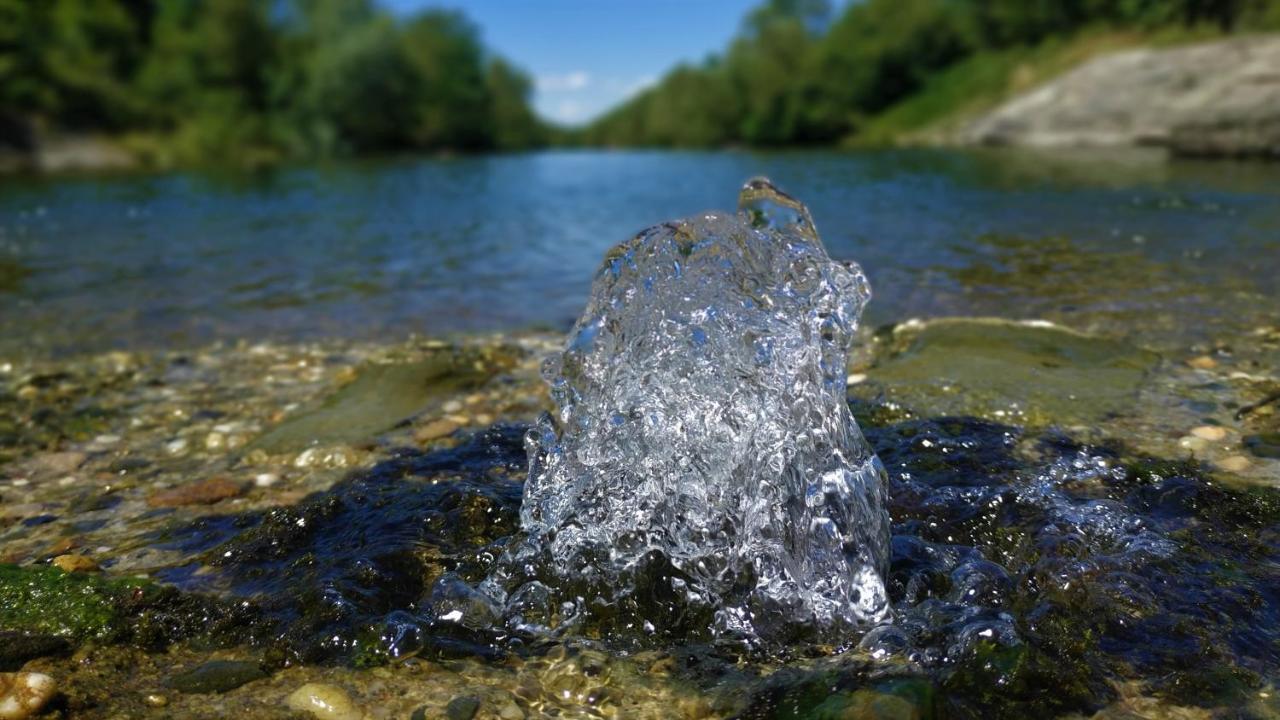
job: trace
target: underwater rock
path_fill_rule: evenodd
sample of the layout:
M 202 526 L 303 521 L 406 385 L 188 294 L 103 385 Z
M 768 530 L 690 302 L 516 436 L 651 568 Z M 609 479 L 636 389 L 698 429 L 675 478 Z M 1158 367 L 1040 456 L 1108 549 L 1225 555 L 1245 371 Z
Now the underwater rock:
M 1041 321 L 1013 321 L 990 318 L 958 318 L 923 322 L 913 321 L 896 326 L 887 355 L 877 360 L 865 387 L 859 386 L 858 393 L 873 394 L 886 388 L 894 399 L 925 415 L 970 415 L 1003 420 L 1021 418 L 1033 425 L 1087 423 L 1130 411 L 1146 374 L 1157 363 L 1158 355 L 1117 340 L 1090 336 Z
M 359 720 L 364 715 L 344 690 L 336 686 L 322 683 L 308 683 L 295 690 L 288 698 L 287 703 L 289 708 L 301 713 L 308 713 L 321 720 Z
M 760 178 L 743 187 L 737 215 L 711 213 L 650 228 L 609 252 L 596 276 L 587 307 L 570 334 L 566 348 L 543 367 L 558 414 L 544 417 L 526 438 L 530 461 L 521 516 L 526 536 L 482 588 L 505 606 L 511 624 L 534 633 L 567 629 L 586 616 L 616 616 L 615 627 L 655 634 L 706 633 L 751 644 L 801 636 L 844 642 L 851 630 L 883 620 L 889 611 L 885 585 L 889 533 L 884 472 L 851 416 L 845 397 L 847 351 L 871 291 L 859 266 L 829 259 L 805 207 Z
M 205 694 L 212 693 L 224 693 L 254 681 L 268 677 L 257 663 L 243 661 L 213 660 L 175 676 L 168 683 L 169 687 L 183 693 Z

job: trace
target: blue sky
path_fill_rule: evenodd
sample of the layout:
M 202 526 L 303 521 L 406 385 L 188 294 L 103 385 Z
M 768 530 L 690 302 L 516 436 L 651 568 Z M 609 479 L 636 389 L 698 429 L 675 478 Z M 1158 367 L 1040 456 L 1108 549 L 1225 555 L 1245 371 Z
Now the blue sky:
M 711 53 L 723 50 L 739 28 L 740 21 L 759 0 L 442 0 L 381 0 L 383 5 L 400 14 L 431 6 L 460 9 L 480 27 L 486 46 L 523 68 L 536 80 L 534 104 L 541 115 L 556 122 L 571 124 L 586 122 L 654 81 L 679 62 L 699 62 Z

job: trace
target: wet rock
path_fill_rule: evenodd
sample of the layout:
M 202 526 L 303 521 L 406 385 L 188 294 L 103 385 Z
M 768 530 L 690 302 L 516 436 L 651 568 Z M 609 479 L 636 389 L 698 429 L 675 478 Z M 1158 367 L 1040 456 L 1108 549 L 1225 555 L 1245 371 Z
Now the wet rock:
M 421 442 L 425 442 L 434 440 L 451 435 L 461 427 L 456 423 L 447 419 L 438 419 L 424 425 L 415 432 L 415 439 Z
M 65 554 L 54 557 L 51 564 L 67 573 L 84 572 L 94 572 L 100 569 L 96 561 L 89 557 L 78 554 Z
M 1223 458 L 1218 462 L 1218 466 L 1224 470 L 1231 472 L 1241 472 L 1249 468 L 1252 464 L 1249 459 L 1241 455 L 1234 455 Z
M 514 356 L 511 350 L 503 348 L 487 348 L 483 351 L 460 348 L 443 348 L 432 353 L 424 359 L 411 362 L 372 364 L 361 369 L 357 378 L 314 407 L 296 414 L 259 438 L 250 446 L 272 453 L 295 451 L 313 444 L 357 443 L 393 427 L 399 422 L 420 412 L 440 398 L 478 386 L 497 372 L 512 365 Z
M 1226 429 L 1219 426 L 1199 426 L 1191 430 L 1191 435 L 1201 439 L 1213 442 L 1223 440 L 1227 435 Z
M 1091 336 L 1043 322 L 1017 322 L 995 319 L 949 319 L 897 326 L 888 349 L 868 374 L 870 382 L 856 386 L 859 393 L 888 389 L 890 396 L 922 413 L 932 415 L 973 415 L 1004 420 L 1022 415 L 1032 424 L 1086 423 L 1130 411 L 1144 378 L 1159 356 L 1120 341 Z
M 240 484 L 224 477 L 214 477 L 209 479 L 183 485 L 155 493 L 148 498 L 148 505 L 155 507 L 176 507 L 201 504 L 213 504 L 225 499 L 237 497 L 242 494 L 243 488 Z
M 308 683 L 295 690 L 288 698 L 287 703 L 289 708 L 299 712 L 309 713 L 320 720 L 361 720 L 363 714 L 344 690 L 334 685 L 319 683 Z
M 463 696 L 452 699 L 445 708 L 445 717 L 449 720 L 470 720 L 474 717 L 480 706 L 480 699 L 470 696 Z
M 1186 364 L 1192 368 L 1204 370 L 1210 370 L 1216 368 L 1218 364 L 1216 360 L 1209 356 L 1197 356 L 1186 361 Z
M 256 662 L 215 660 L 203 664 L 187 672 L 174 676 L 168 683 L 169 687 L 179 692 L 189 694 L 224 693 L 253 681 L 269 677 Z
M 10 672 L 18 670 L 28 661 L 42 657 L 61 656 L 70 652 L 71 644 L 64 638 L 46 634 L 31 634 L 11 632 L 0 632 L 0 672 Z
M 27 467 L 28 472 L 37 477 L 55 477 L 69 474 L 80 468 L 88 457 L 86 453 L 75 451 L 65 451 L 59 452 L 45 453 L 32 458 Z
M 57 688 L 56 683 L 52 677 L 38 673 L 0 673 L 0 720 L 22 720 L 38 713 L 55 693 Z

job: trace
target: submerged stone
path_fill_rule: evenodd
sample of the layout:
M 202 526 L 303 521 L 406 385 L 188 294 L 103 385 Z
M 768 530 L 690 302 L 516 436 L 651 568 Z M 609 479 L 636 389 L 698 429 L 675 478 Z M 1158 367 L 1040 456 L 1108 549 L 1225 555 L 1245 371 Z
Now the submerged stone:
M 609 252 L 596 277 L 586 309 L 570 334 L 565 351 L 549 359 L 543 371 L 559 413 L 545 417 L 528 437 L 530 466 L 520 519 L 527 536 L 484 588 L 505 606 L 513 624 L 534 631 L 564 630 L 587 616 L 615 618 L 615 628 L 660 635 L 705 631 L 751 644 L 802 636 L 842 640 L 849 631 L 887 617 L 884 577 L 889 552 L 884 470 L 864 440 L 845 402 L 846 354 L 871 291 L 858 265 L 829 259 L 805 207 L 759 178 L 743 188 L 737 215 L 712 213 L 651 228 Z
M 977 318 L 936 320 L 925 323 L 908 323 L 896 327 L 888 352 L 869 373 L 869 393 L 886 388 L 892 397 L 926 415 L 972 415 L 989 418 L 1024 419 L 1032 425 L 1084 423 L 1130 412 L 1146 373 L 1157 363 L 1158 355 L 1117 340 L 1091 336 L 1046 323 Z
M 180 692 L 201 694 L 214 693 L 224 693 L 253 681 L 262 679 L 268 676 L 257 663 L 244 661 L 214 660 L 205 663 L 188 671 L 175 676 L 169 682 L 169 687 Z
M 405 362 L 377 363 L 364 366 L 354 380 L 312 408 L 303 410 L 266 433 L 250 446 L 270 453 L 296 451 L 308 446 L 358 442 L 390 429 L 399 422 L 425 409 L 433 401 L 477 386 L 511 363 L 506 348 L 478 350 L 450 347 L 435 350 L 423 359 Z

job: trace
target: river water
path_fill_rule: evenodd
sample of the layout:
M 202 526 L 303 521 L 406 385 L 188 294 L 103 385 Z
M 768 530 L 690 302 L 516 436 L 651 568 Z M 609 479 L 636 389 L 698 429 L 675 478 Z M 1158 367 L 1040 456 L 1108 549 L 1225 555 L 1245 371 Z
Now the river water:
M 737 187 L 751 175 L 764 174 L 810 206 L 833 258 L 855 258 L 867 269 L 876 295 L 867 316 L 872 324 L 914 316 L 969 315 L 1048 317 L 1076 327 L 1164 342 L 1203 338 L 1208 324 L 1251 322 L 1262 308 L 1275 309 L 1280 268 L 1280 165 L 1174 161 L 1146 152 L 907 151 L 858 153 L 550 152 L 508 156 L 376 161 L 243 175 L 178 174 L 0 180 L 0 353 L 60 354 L 85 350 L 178 347 L 234 338 L 307 339 L 337 337 L 377 340 L 424 334 L 530 328 L 565 329 L 583 305 L 593 271 L 606 249 L 651 224 L 733 204 Z

